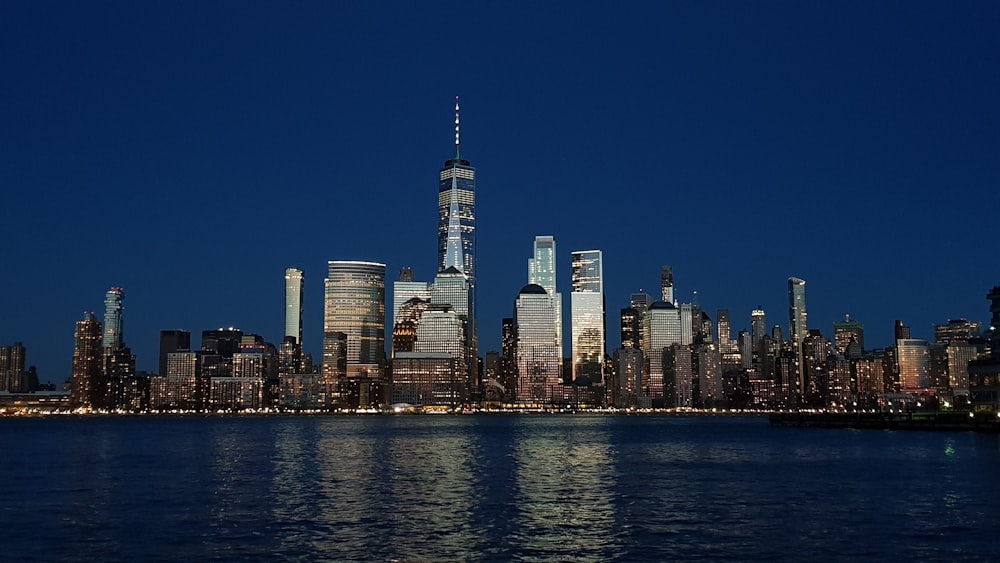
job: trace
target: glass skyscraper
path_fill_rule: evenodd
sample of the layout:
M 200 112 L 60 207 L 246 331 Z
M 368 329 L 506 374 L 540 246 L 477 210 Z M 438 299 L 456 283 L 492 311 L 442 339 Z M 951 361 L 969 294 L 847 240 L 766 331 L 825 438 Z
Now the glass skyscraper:
M 563 357 L 562 304 L 561 294 L 557 291 L 556 262 L 556 243 L 553 236 L 536 236 L 534 243 L 534 256 L 528 260 L 528 284 L 535 284 L 544 288 L 553 301 L 554 307 L 555 326 L 559 358 Z
M 363 371 L 374 378 L 380 377 L 385 353 L 385 264 L 359 261 L 328 261 L 328 276 L 324 281 L 325 292 L 324 313 L 324 350 L 336 348 L 332 341 L 328 347 L 326 340 L 334 337 L 337 332 L 346 334 L 347 377 Z M 324 362 L 328 359 L 324 351 Z M 324 373 L 329 372 L 324 365 Z
M 793 344 L 797 364 L 796 369 L 796 378 L 794 389 L 801 397 L 805 392 L 804 361 L 802 344 L 804 339 L 808 336 L 806 303 L 805 296 L 805 280 L 794 277 L 789 277 L 788 282 L 789 314 L 789 336 Z
M 439 209 L 438 242 L 438 274 L 454 267 L 468 279 L 469 293 L 467 311 L 470 354 L 471 358 L 478 358 L 478 327 L 476 319 L 476 269 L 475 202 L 476 172 L 468 160 L 462 159 L 460 153 L 460 128 L 458 96 L 455 105 L 455 156 L 445 162 L 439 173 L 438 205 Z M 471 361 L 470 365 L 477 365 L 477 361 Z M 452 304 L 459 311 L 460 305 Z
M 528 284 L 521 290 L 515 303 L 515 331 L 517 336 L 516 357 L 518 377 L 516 395 L 517 401 L 524 404 L 531 403 L 546 403 L 552 401 L 556 388 L 560 385 L 562 361 L 558 354 L 555 331 L 553 300 L 541 286 L 536 284 Z
M 285 270 L 285 322 L 284 337 L 294 337 L 297 345 L 302 346 L 303 306 L 304 286 L 303 271 L 297 268 L 290 267 Z
M 585 376 L 594 384 L 604 384 L 603 368 L 606 344 L 605 327 L 605 309 L 603 287 L 603 266 L 602 251 L 598 250 L 572 251 L 572 286 L 571 301 L 573 361 L 573 381 Z
M 641 395 L 648 399 L 663 400 L 667 391 L 664 376 L 665 372 L 664 359 L 665 350 L 675 344 L 681 344 L 681 328 L 680 311 L 671 303 L 664 301 L 659 301 L 650 306 L 643 318 L 643 353 L 645 364 Z
M 116 350 L 123 347 L 124 343 L 123 338 L 123 311 L 124 289 L 120 287 L 113 287 L 108 290 L 105 299 L 104 330 L 102 344 L 103 348 L 108 349 Z

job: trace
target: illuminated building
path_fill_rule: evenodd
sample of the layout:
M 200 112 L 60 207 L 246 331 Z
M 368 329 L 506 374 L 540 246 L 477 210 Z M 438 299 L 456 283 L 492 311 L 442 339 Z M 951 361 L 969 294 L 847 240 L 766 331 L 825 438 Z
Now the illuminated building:
M 455 267 L 450 267 L 437 274 L 431 288 L 431 306 L 449 306 L 457 317 L 461 319 L 463 330 L 459 342 L 466 348 L 463 356 L 467 360 L 459 362 L 466 371 L 464 378 L 469 384 L 471 389 L 478 389 L 478 364 L 470 315 L 473 307 L 472 298 L 472 287 L 467 276 Z M 417 344 L 413 351 L 421 351 L 419 347 L 420 330 L 419 326 L 423 321 L 423 314 L 417 328 Z
M 347 378 L 359 375 L 376 381 L 381 379 L 385 353 L 385 264 L 359 261 L 328 261 L 328 276 L 324 281 L 325 294 L 324 309 L 324 340 L 327 333 L 341 332 L 347 335 Z M 329 373 L 331 369 L 324 368 L 324 373 Z M 324 351 L 329 346 L 324 342 Z
M 393 283 L 393 305 L 391 321 L 393 329 L 392 349 L 394 353 L 398 351 L 412 351 L 412 337 L 415 337 L 416 324 L 419 320 L 419 311 L 414 308 L 414 304 L 423 303 L 429 303 L 431 294 L 430 284 L 426 282 L 417 282 L 413 280 L 413 270 L 409 267 L 403 267 L 400 271 L 398 280 Z M 400 337 L 407 341 L 396 344 L 396 330 L 401 331 Z M 408 310 L 401 314 L 401 309 L 408 306 Z
M 806 281 L 791 276 L 788 281 L 789 315 L 789 336 L 795 352 L 796 363 L 795 370 L 795 380 L 791 389 L 801 397 L 806 393 L 802 345 L 803 341 L 808 334 L 805 288 Z
M 664 348 L 662 354 L 664 389 L 664 398 L 668 407 L 677 407 L 690 408 L 694 406 L 694 382 L 695 376 L 691 346 L 684 344 L 674 344 Z
M 603 385 L 604 381 L 603 369 L 606 345 L 602 254 L 601 250 L 572 251 L 572 280 L 571 311 L 573 367 L 572 377 L 574 381 L 584 376 L 592 384 Z
M 206 381 L 202 379 L 200 353 L 196 351 L 176 351 L 167 353 L 166 365 L 159 376 L 150 379 L 150 407 L 157 410 L 179 409 L 192 410 L 199 410 L 204 408 L 208 385 Z
M 455 111 L 455 156 L 446 161 L 439 174 L 438 204 L 439 212 L 438 237 L 438 274 L 443 273 L 454 267 L 466 277 L 468 285 L 467 311 L 457 303 L 450 303 L 458 313 L 467 316 L 468 343 L 471 358 L 478 358 L 478 335 L 476 290 L 477 286 L 475 197 L 476 181 L 476 171 L 467 160 L 461 158 L 460 149 L 459 104 L 456 96 Z M 470 363 L 470 373 L 474 381 L 478 379 L 478 360 Z
M 700 405 L 705 408 L 723 404 L 724 400 L 722 373 L 722 360 L 721 345 L 709 342 L 699 345 L 695 352 L 695 356 L 697 367 L 698 394 Z
M 733 348 L 731 328 L 729 313 L 728 309 L 719 309 L 717 312 L 717 331 L 718 335 L 719 351 L 725 353 L 730 352 Z
M 402 403 L 414 406 L 439 406 L 458 407 L 464 402 L 463 393 L 465 370 L 456 366 L 456 358 L 449 353 L 433 352 L 401 352 L 393 361 L 393 382 L 390 402 L 394 404 Z
M 896 358 L 898 374 L 901 391 L 906 392 L 913 392 L 926 389 L 931 386 L 930 375 L 930 350 L 928 341 L 917 339 L 897 339 L 896 344 Z
M 837 353 L 842 356 L 846 356 L 849 345 L 853 342 L 857 343 L 862 351 L 864 348 L 864 329 L 862 324 L 856 321 L 851 320 L 849 315 L 845 315 L 843 322 L 834 323 L 834 346 Z
M 428 296 L 425 300 L 420 297 L 413 297 L 402 304 L 396 312 L 392 336 L 392 353 L 393 357 L 400 352 L 413 352 L 417 334 L 417 329 L 422 313 L 430 306 L 429 291 Z
M 124 292 L 123 288 L 117 287 L 113 287 L 108 290 L 105 299 L 104 330 L 102 344 L 102 348 L 114 350 L 120 348 L 124 345 L 123 336 L 123 308 Z
M 679 310 L 671 302 L 661 301 L 652 304 L 643 317 L 643 354 L 645 365 L 641 393 L 640 397 L 654 401 L 663 401 L 666 397 L 663 360 L 664 356 L 664 350 L 675 344 L 681 344 L 682 330 Z
M 290 267 L 285 270 L 285 312 L 284 337 L 295 337 L 295 343 L 301 347 L 302 343 L 304 284 L 303 271 L 297 268 Z
M 515 303 L 515 315 L 514 320 L 517 339 L 516 357 L 518 378 L 516 396 L 519 403 L 547 403 L 552 401 L 561 382 L 561 370 L 562 360 L 558 354 L 559 347 L 556 341 L 553 298 L 538 284 L 528 284 L 521 289 Z
M 936 342 L 945 344 L 955 342 L 966 342 L 980 337 L 981 323 L 977 322 L 969 321 L 965 319 L 953 319 L 942 325 L 935 325 L 934 329 Z
M 614 357 L 616 381 L 615 392 L 612 398 L 614 405 L 619 408 L 637 405 L 642 382 L 643 358 L 641 349 L 634 347 L 624 347 L 615 351 Z
M 76 323 L 74 352 L 73 357 L 71 381 L 71 404 L 75 407 L 98 409 L 104 407 L 104 396 L 102 330 L 102 324 L 96 320 L 93 313 L 85 313 L 84 319 Z
M 417 335 L 414 349 L 414 353 L 444 354 L 452 359 L 451 367 L 456 371 L 444 382 L 437 382 L 438 385 L 450 385 L 454 387 L 447 395 L 452 404 L 466 402 L 470 396 L 471 388 L 469 377 L 470 373 L 469 364 L 471 360 L 466 342 L 467 329 L 465 316 L 459 314 L 448 305 L 432 305 L 421 316 L 417 329 Z
M 553 236 L 536 236 L 534 241 L 533 258 L 528 259 L 528 284 L 535 284 L 543 287 L 548 295 L 552 298 L 555 312 L 554 319 L 559 358 L 563 357 L 562 304 L 562 296 L 557 290 L 556 265 L 556 243 Z
M 516 399 L 516 395 L 518 384 L 517 349 L 517 339 L 516 326 L 513 317 L 502 318 L 501 325 L 501 370 L 503 375 L 501 380 L 501 384 L 505 392 L 505 399 L 509 401 Z
M 187 351 L 191 350 L 191 335 L 190 331 L 172 329 L 170 330 L 160 330 L 159 360 L 159 369 L 158 374 L 162 376 L 167 374 L 169 354 L 178 351 Z
M 25 364 L 26 348 L 19 342 L 11 346 L 0 347 L 0 391 L 7 391 L 12 393 L 25 392 L 30 391 L 30 389 L 26 389 L 27 385 L 23 385 L 23 379 L 25 371 Z
M 679 308 L 681 335 L 681 344 L 688 345 L 692 344 L 694 340 L 693 324 L 694 322 L 694 309 L 692 304 L 686 303 L 682 303 Z
M 751 312 L 751 331 L 752 341 L 755 348 L 759 346 L 766 336 L 766 316 L 764 310 L 759 306 Z
M 642 312 L 632 307 L 628 307 L 620 310 L 620 326 L 621 344 L 622 348 L 641 348 L 641 324 Z
M 661 266 L 661 300 L 667 303 L 674 304 L 675 300 L 674 295 L 674 278 L 671 266 Z

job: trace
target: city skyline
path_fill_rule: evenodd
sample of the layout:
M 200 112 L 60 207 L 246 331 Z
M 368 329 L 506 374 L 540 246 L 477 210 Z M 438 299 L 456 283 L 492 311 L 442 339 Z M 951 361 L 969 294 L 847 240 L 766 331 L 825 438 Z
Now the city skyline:
M 571 21 L 563 18 L 567 5 L 540 6 L 531 23 L 516 8 L 468 6 L 454 38 L 429 40 L 414 22 L 431 23 L 434 10 L 369 8 L 305 5 L 274 10 L 251 6 L 237 13 L 219 6 L 172 11 L 147 6 L 67 7 L 54 13 L 26 3 L 3 6 L 0 47 L 10 65 L 11 87 L 3 92 L 0 182 L 12 187 L 1 235 L 11 243 L 0 288 L 9 322 L 0 331 L 0 346 L 22 341 L 42 380 L 61 384 L 71 371 L 73 328 L 82 310 L 100 310 L 100 297 L 110 286 L 127 289 L 127 340 L 141 370 L 157 371 L 159 330 L 237 326 L 280 344 L 284 312 L 280 273 L 293 264 L 308 278 L 303 301 L 303 340 L 315 360 L 321 356 L 323 308 L 319 285 L 330 259 L 384 262 L 389 273 L 409 265 L 421 281 L 433 278 L 434 171 L 451 152 L 451 102 L 458 93 L 463 104 L 462 158 L 475 163 L 479 354 L 500 349 L 501 323 L 524 281 L 524 252 L 535 235 L 553 235 L 561 247 L 603 249 L 609 354 L 617 343 L 614 315 L 638 289 L 656 297 L 659 267 L 671 264 L 677 301 L 690 303 L 696 290 L 703 311 L 729 310 L 732 331 L 750 330 L 750 311 L 758 305 L 786 334 L 784 281 L 791 275 L 808 281 L 809 325 L 829 337 L 846 314 L 865 325 L 868 348 L 890 346 L 894 319 L 904 319 L 917 339 L 933 340 L 933 326 L 959 316 L 983 322 L 982 291 L 1000 279 L 1000 267 L 980 256 L 998 200 L 998 83 L 997 6 L 983 2 L 948 8 L 939 5 L 805 6 L 636 6 L 619 14 L 575 4 Z M 117 217 L 114 260 L 79 245 L 80 229 L 106 216 Z M 275 16 L 287 19 L 296 36 L 253 32 Z M 570 280 L 570 254 L 556 255 L 557 279 Z M 441 73 L 442 61 L 471 72 Z M 513 32 L 527 38 L 516 46 L 502 40 Z M 401 44 L 413 50 L 400 60 Z

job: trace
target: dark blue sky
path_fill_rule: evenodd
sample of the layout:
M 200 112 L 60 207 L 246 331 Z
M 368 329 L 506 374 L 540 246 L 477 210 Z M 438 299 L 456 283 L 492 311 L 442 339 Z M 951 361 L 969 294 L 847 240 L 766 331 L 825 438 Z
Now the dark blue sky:
M 672 264 L 681 301 L 698 291 L 703 309 L 730 308 L 734 331 L 749 327 L 750 309 L 762 304 L 769 324 L 788 325 L 786 279 L 793 275 L 806 279 L 810 325 L 828 333 L 845 312 L 864 323 L 869 347 L 889 345 L 894 318 L 907 321 L 916 337 L 933 338 L 932 325 L 957 317 L 987 320 L 986 291 L 1000 281 L 995 249 L 1000 177 L 1000 6 L 995 2 L 668 2 L 402 3 L 340 2 L 28 2 L 0 3 L 0 160 L 3 318 L 0 345 L 23 341 L 43 380 L 62 381 L 70 374 L 74 323 L 86 309 L 102 312 L 104 292 L 112 285 L 126 288 L 126 337 L 142 369 L 155 370 L 160 328 L 202 329 L 234 325 L 277 342 L 282 336 L 283 269 L 297 264 L 306 275 L 305 348 L 318 357 L 326 260 L 353 259 L 387 262 L 389 288 L 400 266 L 413 266 L 418 279 L 430 280 L 435 269 L 437 172 L 452 152 L 452 101 L 462 96 L 463 154 L 478 170 L 477 205 L 481 351 L 499 348 L 500 318 L 511 314 L 536 234 L 556 236 L 565 311 L 569 312 L 569 252 L 594 248 L 604 250 L 609 350 L 619 345 L 617 315 L 634 290 L 657 291 L 660 265 Z

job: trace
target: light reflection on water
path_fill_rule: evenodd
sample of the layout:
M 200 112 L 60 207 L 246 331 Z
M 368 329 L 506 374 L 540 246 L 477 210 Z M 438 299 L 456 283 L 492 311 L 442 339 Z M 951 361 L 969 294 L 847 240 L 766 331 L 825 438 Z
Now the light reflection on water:
M 4 560 L 244 560 L 249 559 L 406 561 L 799 560 L 809 553 L 827 560 L 990 560 L 995 553 L 993 531 L 1000 525 L 993 503 L 1000 487 L 995 477 L 1000 461 L 999 436 L 964 433 L 915 433 L 772 429 L 761 419 L 657 417 L 540 416 L 263 417 L 50 419 L 0 421 L 0 451 L 18 453 L 0 462 L 0 518 L 5 524 Z

